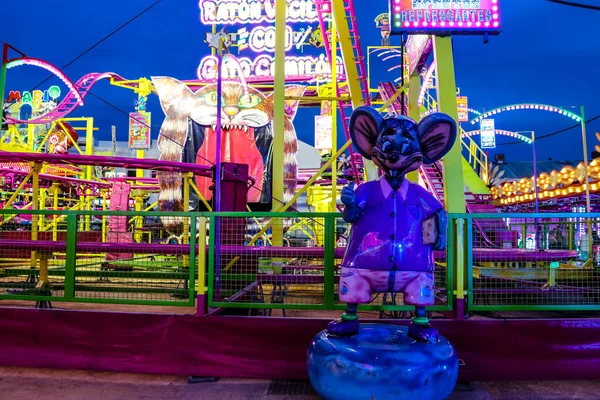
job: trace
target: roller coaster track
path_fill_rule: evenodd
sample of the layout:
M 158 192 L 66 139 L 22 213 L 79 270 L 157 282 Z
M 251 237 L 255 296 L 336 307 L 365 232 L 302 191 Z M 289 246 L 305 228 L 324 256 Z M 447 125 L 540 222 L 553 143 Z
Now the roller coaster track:
M 116 81 L 126 80 L 113 72 L 99 73 L 90 73 L 83 76 L 75 83 L 74 83 L 56 67 L 45 61 L 36 58 L 22 57 L 24 58 L 13 59 L 7 63 L 7 68 L 11 68 L 23 65 L 29 65 L 42 68 L 56 75 L 68 87 L 69 91 L 62 101 L 53 109 L 46 113 L 29 120 L 23 120 L 7 117 L 6 119 L 9 124 L 45 124 L 64 117 L 74 110 L 76 107 L 84 105 L 84 98 L 92 87 L 99 81 L 105 79 L 112 79 Z
M 349 123 L 351 110 L 362 105 L 370 105 L 370 100 L 366 69 L 359 36 L 353 0 L 334 0 L 332 5 L 332 0 L 315 0 L 319 23 L 323 38 L 323 42 L 330 65 L 332 65 L 332 48 L 325 19 L 327 15 L 335 20 L 338 33 L 338 40 L 336 40 L 336 49 L 342 54 L 351 102 L 339 101 L 338 105 L 340 110 L 342 127 L 347 140 L 350 140 Z M 349 147 L 352 163 L 352 169 L 356 182 L 360 182 L 358 170 L 360 166 L 360 156 L 354 152 L 353 148 Z M 336 84 L 336 96 L 341 97 L 340 87 Z

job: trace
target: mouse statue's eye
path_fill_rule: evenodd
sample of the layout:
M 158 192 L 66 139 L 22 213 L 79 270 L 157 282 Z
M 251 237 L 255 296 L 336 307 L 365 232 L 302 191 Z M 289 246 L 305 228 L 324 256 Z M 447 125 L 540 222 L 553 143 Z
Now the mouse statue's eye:
M 401 152 L 403 155 L 407 155 L 411 153 L 412 149 L 410 144 L 409 143 L 405 143 L 402 145 Z
M 387 153 L 387 152 L 391 151 L 392 146 L 391 142 L 386 140 L 387 141 L 384 141 L 381 147 L 381 149 L 382 151 Z

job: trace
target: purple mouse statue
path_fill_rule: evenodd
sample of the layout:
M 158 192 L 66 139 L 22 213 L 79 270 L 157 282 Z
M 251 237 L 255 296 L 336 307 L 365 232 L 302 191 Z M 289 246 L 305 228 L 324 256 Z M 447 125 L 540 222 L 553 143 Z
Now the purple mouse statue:
M 342 189 L 341 200 L 344 205 L 343 219 L 352 225 L 347 247 L 341 266 L 341 274 L 339 284 L 339 299 L 347 303 L 347 310 L 340 319 L 329 323 L 327 333 L 336 337 L 358 334 L 359 325 L 357 313 L 358 304 L 370 303 L 373 293 L 388 292 L 403 293 L 405 304 L 416 306 L 416 315 L 409 327 L 409 336 L 416 340 L 427 342 L 437 342 L 439 334 L 426 317 L 425 306 L 434 304 L 433 251 L 446 249 L 447 215 L 441 204 L 424 188 L 404 178 L 407 173 L 418 169 L 422 163 L 431 164 L 441 159 L 451 148 L 456 140 L 457 130 L 455 121 L 448 115 L 440 113 L 430 114 L 418 124 L 408 117 L 402 116 L 385 119 L 373 108 L 364 106 L 356 109 L 351 116 L 350 132 L 353 143 L 364 157 L 373 161 L 384 173 L 379 179 L 361 184 L 354 190 L 354 182 Z

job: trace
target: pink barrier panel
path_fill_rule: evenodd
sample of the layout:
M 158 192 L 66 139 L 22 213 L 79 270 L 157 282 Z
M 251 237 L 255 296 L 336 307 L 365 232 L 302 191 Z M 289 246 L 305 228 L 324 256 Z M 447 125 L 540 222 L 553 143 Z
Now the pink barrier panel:
M 199 317 L 191 315 L 151 314 L 0 308 L 0 366 L 75 369 L 137 373 L 279 379 L 307 379 L 306 352 L 313 337 L 327 326 L 329 319 L 237 317 Z M 434 322 L 439 331 L 453 343 L 460 359 L 465 363 L 460 369 L 460 380 L 502 380 L 597 379 L 600 368 L 600 347 L 596 346 L 600 332 L 600 320 L 574 320 L 470 320 L 466 321 L 438 320 Z M 411 321 L 375 320 L 371 322 L 407 324 Z M 498 338 L 515 338 L 515 340 L 498 340 Z

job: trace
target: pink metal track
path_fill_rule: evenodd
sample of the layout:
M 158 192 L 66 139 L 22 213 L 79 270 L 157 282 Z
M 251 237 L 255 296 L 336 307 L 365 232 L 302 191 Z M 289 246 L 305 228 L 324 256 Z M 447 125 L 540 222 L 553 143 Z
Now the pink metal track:
M 57 119 L 65 117 L 77 107 L 82 105 L 83 99 L 94 84 L 101 80 L 113 78 L 117 80 L 125 80 L 115 73 L 107 72 L 109 73 L 90 73 L 85 75 L 74 84 L 75 91 L 70 90 L 61 102 L 53 109 L 47 113 L 30 120 L 23 120 L 7 117 L 7 122 L 11 124 L 42 124 L 49 123 Z
M 350 25 L 349 30 L 350 36 L 353 42 L 354 56 L 353 60 L 344 60 L 345 63 L 354 62 L 358 65 L 359 74 L 358 78 L 361 83 L 361 89 L 365 106 L 370 104 L 370 100 L 366 69 L 364 62 L 356 18 L 354 7 L 353 0 L 343 0 L 346 13 L 346 19 Z M 332 57 L 331 46 L 327 32 L 326 15 L 332 18 L 332 9 L 331 0 L 316 0 L 315 3 L 319 20 L 319 24 L 322 34 L 326 52 L 330 65 L 332 65 Z M 343 130 L 347 140 L 350 140 L 349 123 L 350 117 L 347 113 L 347 109 L 352 107 L 351 103 L 347 102 L 338 102 L 341 118 Z M 349 147 L 353 172 L 356 182 L 360 181 L 358 170 L 360 163 L 356 161 L 360 158 L 355 153 L 352 147 Z M 340 97 L 342 93 L 338 86 L 336 89 L 336 96 Z M 336 47 L 339 51 L 339 43 Z

